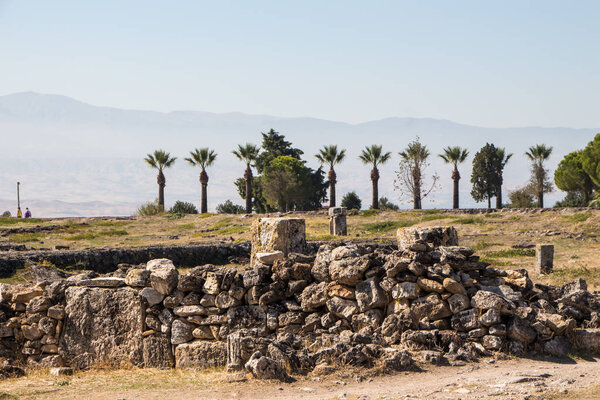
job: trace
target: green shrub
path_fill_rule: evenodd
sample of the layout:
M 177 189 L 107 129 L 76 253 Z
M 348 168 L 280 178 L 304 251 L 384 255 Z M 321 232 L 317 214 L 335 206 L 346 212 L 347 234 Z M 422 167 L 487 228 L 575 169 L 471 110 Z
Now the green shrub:
M 509 197 L 510 203 L 507 207 L 514 208 L 534 208 L 538 205 L 534 200 L 531 187 L 527 186 L 522 188 L 517 189 L 509 193 Z
M 169 211 L 170 214 L 198 214 L 198 211 L 196 207 L 193 203 L 180 201 L 176 201 Z
M 379 211 L 374 209 L 370 209 L 368 210 L 364 210 L 360 211 L 360 215 L 364 217 L 368 217 L 372 216 L 377 215 Z
M 585 207 L 589 205 L 585 203 L 583 196 L 580 192 L 567 192 L 563 200 L 557 201 L 553 207 Z
M 362 203 L 358 195 L 353 191 L 352 192 L 346 193 L 342 199 L 341 206 L 345 207 L 349 210 L 355 209 L 360 210 L 362 205 Z
M 381 197 L 379 200 L 379 209 L 383 211 L 395 211 L 399 210 L 399 206 L 395 204 L 390 201 L 385 197 Z
M 245 212 L 245 208 L 241 206 L 235 204 L 230 200 L 228 200 L 223 203 L 218 205 L 216 211 L 220 214 L 244 214 Z
M 161 210 L 159 206 L 157 201 L 151 201 L 153 202 L 148 202 L 141 205 L 137 210 L 136 214 L 140 216 L 152 216 L 157 215 L 161 213 Z

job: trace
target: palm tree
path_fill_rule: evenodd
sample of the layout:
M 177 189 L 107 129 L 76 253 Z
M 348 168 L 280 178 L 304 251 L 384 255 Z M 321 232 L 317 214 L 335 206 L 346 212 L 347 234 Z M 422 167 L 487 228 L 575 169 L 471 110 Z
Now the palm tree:
M 500 178 L 500 182 L 502 182 L 503 169 L 506 164 L 513 155 L 512 153 L 507 154 L 504 148 L 497 148 L 497 153 L 500 164 L 498 170 L 498 174 Z M 500 183 L 497 189 L 496 200 L 496 208 L 501 210 L 502 206 L 502 183 Z
M 202 186 L 201 199 L 201 213 L 207 213 L 207 186 L 209 179 L 205 169 L 213 163 L 218 155 L 214 151 L 207 148 L 200 148 L 190 152 L 191 157 L 184 159 L 192 165 L 201 167 L 201 172 L 199 178 L 200 182 Z
M 537 191 L 538 205 L 539 209 L 544 207 L 543 198 L 544 193 L 547 187 L 546 180 L 546 171 L 543 166 L 543 162 L 547 160 L 552 153 L 553 147 L 548 147 L 544 144 L 539 144 L 529 148 L 529 150 L 524 154 L 532 161 L 533 167 L 533 178 Z
M 233 151 L 233 154 L 240 160 L 246 163 L 246 169 L 244 174 L 244 178 L 246 186 L 245 198 L 246 202 L 246 213 L 248 214 L 252 213 L 252 182 L 253 178 L 252 171 L 251 167 L 258 155 L 259 151 L 259 147 L 249 143 L 247 143 L 243 146 L 238 144 L 238 149 Z
M 458 210 L 459 206 L 459 186 L 460 174 L 458 170 L 458 164 L 463 163 L 469 154 L 468 150 L 457 146 L 453 147 L 448 146 L 444 151 L 444 153 L 439 155 L 445 162 L 449 164 L 453 164 L 454 168 L 452 173 L 453 187 L 453 208 Z
M 169 153 L 163 150 L 155 150 L 153 154 L 148 154 L 143 160 L 150 166 L 158 170 L 157 183 L 159 187 L 158 198 L 158 205 L 161 212 L 164 211 L 164 189 L 166 185 L 166 180 L 164 175 L 163 170 L 172 166 L 176 159 L 176 157 L 171 157 Z
M 412 184 L 410 190 L 413 196 L 413 209 L 422 209 L 422 195 L 421 191 L 423 168 L 426 164 L 426 161 L 430 154 L 430 153 L 426 146 L 421 144 L 418 139 L 412 142 L 411 142 L 403 152 L 398 152 L 404 162 L 409 166 L 410 170 Z
M 372 145 L 369 147 L 366 146 L 359 158 L 364 164 L 372 164 L 373 168 L 371 172 L 372 190 L 372 209 L 379 209 L 378 185 L 378 181 L 380 177 L 378 169 L 378 165 L 383 164 L 391 158 L 391 152 L 382 153 L 382 145 Z
M 328 146 L 324 146 L 315 157 L 319 160 L 321 164 L 325 164 L 329 165 L 330 169 L 328 174 L 329 188 L 329 193 L 330 207 L 335 207 L 336 201 L 335 193 L 336 175 L 334 170 L 334 166 L 339 163 L 344 159 L 345 155 L 345 149 L 338 151 L 337 145 L 332 145 Z

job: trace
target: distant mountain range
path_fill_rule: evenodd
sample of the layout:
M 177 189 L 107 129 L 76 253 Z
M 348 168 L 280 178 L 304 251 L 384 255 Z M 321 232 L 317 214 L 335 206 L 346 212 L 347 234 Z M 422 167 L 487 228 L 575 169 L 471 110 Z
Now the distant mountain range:
M 554 169 L 564 154 L 583 147 L 600 129 L 544 128 L 540 127 L 489 128 L 465 125 L 446 120 L 422 118 L 391 118 L 354 124 L 311 118 L 288 118 L 238 113 L 219 114 L 195 111 L 175 111 L 166 113 L 93 106 L 68 97 L 27 92 L 0 96 L 0 200 L 0 212 L 9 208 L 14 214 L 15 182 L 21 180 L 23 204 L 29 203 L 36 216 L 119 215 L 132 213 L 138 204 L 156 198 L 156 175 L 142 160 L 146 153 L 161 147 L 179 157 L 174 167 L 166 172 L 167 182 L 166 194 L 167 206 L 177 200 L 199 202 L 198 172 L 182 161 L 194 147 L 212 147 L 219 153 L 215 166 L 209 170 L 209 208 L 214 209 L 217 204 L 227 199 L 243 204 L 231 182 L 243 173 L 244 166 L 230 153 L 238 144 L 248 142 L 260 144 L 260 133 L 272 128 L 284 134 L 297 147 L 303 149 L 309 166 L 315 168 L 319 165 L 313 156 L 323 144 L 337 144 L 348 150 L 348 158 L 338 169 L 338 198 L 348 191 L 356 189 L 366 208 L 370 201 L 369 168 L 357 161 L 358 154 L 365 145 L 381 144 L 395 156 L 381 171 L 380 194 L 398 203 L 398 194 L 392 187 L 398 160 L 397 152 L 402 150 L 408 142 L 418 136 L 431 150 L 432 155 L 438 155 L 446 145 L 459 145 L 469 148 L 472 155 L 488 141 L 515 153 L 505 170 L 505 191 L 519 187 L 528 180 L 529 165 L 523 154 L 529 146 L 542 142 L 555 147 L 548 167 Z M 424 207 L 448 207 L 451 203 L 450 169 L 437 157 L 432 157 L 429 171 L 440 176 L 440 188 L 424 202 Z M 471 156 L 461 168 L 461 206 L 480 206 L 469 197 Z M 559 191 L 549 195 L 547 203 L 551 204 L 563 196 Z

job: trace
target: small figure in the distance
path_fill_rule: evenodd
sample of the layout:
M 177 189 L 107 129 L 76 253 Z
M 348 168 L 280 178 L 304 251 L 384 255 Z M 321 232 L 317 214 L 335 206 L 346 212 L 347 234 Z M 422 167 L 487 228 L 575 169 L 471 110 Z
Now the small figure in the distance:
M 31 216 L 31 212 L 28 207 L 27 209 L 26 207 L 25 215 L 24 213 L 24 218 L 31 218 L 32 214 Z

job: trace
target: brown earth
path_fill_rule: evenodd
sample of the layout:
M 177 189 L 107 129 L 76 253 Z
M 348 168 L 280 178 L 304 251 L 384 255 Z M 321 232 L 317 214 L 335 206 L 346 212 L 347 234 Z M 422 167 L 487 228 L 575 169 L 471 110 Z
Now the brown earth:
M 262 381 L 228 382 L 227 374 L 221 371 L 171 370 L 97 370 L 77 373 L 71 377 L 54 377 L 43 371 L 33 372 L 28 377 L 11 379 L 0 382 L 0 399 L 125 399 L 129 400 L 140 399 L 312 399 L 458 399 L 469 400 L 489 398 L 512 399 L 594 399 L 600 398 L 600 369 L 596 359 L 557 360 L 533 359 L 484 360 L 462 366 L 427 366 L 423 372 L 406 372 L 393 375 L 369 376 L 363 371 L 351 371 L 323 377 L 297 377 L 295 382 L 288 384 L 275 381 Z

